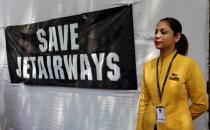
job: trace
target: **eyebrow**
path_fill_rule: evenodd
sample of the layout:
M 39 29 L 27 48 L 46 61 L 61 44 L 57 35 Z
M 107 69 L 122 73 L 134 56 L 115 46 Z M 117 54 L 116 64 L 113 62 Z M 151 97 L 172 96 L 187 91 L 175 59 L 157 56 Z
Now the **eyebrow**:
M 159 30 L 166 30 L 167 32 L 167 28 L 160 28 Z M 158 30 L 159 29 L 157 28 L 154 30 Z

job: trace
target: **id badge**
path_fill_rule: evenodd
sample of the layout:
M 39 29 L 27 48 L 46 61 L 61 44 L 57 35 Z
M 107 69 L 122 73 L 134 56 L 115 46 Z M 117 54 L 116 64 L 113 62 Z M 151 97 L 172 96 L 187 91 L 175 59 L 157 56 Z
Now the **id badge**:
M 157 118 L 157 122 L 160 123 L 166 123 L 166 121 L 165 110 L 163 106 L 157 106 L 156 108 Z

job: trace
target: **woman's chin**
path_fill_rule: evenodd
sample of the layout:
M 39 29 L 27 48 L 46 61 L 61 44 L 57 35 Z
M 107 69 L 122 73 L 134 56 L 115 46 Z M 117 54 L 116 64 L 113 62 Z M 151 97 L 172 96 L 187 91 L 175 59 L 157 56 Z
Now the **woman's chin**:
M 161 49 L 162 47 L 163 46 L 157 45 L 155 45 L 156 49 Z

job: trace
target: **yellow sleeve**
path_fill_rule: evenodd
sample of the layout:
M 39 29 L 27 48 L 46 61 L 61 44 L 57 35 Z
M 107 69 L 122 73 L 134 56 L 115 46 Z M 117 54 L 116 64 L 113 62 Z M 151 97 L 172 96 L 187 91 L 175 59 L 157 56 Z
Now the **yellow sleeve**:
M 208 99 L 206 90 L 206 86 L 204 78 L 199 66 L 197 63 L 197 62 L 194 61 L 189 65 L 188 70 L 186 74 L 187 75 L 186 84 L 187 88 L 190 98 L 190 99 L 192 103 L 190 107 L 190 109 L 193 121 L 195 119 L 203 113 L 208 109 Z
M 142 81 L 141 94 L 140 100 L 139 103 L 138 117 L 137 124 L 137 129 L 135 130 L 143 130 L 143 120 L 144 114 L 146 110 L 150 100 L 150 96 L 147 90 L 146 84 L 145 81 L 145 66 L 144 68 L 143 77 Z

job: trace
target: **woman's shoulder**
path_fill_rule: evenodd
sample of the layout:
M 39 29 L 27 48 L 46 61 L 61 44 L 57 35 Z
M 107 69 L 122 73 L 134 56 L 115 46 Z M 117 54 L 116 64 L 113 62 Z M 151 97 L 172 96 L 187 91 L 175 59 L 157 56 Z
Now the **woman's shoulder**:
M 158 57 L 154 58 L 150 60 L 145 63 L 144 62 L 144 67 L 150 67 L 156 65 L 156 64 Z
M 187 63 L 191 64 L 194 63 L 192 64 L 197 64 L 197 62 L 193 59 L 187 56 L 186 56 L 179 54 L 178 53 L 177 59 L 178 61 Z
M 177 57 L 177 63 L 187 69 L 187 70 L 191 69 L 195 68 L 193 69 L 200 68 L 198 62 L 195 60 L 187 56 L 181 55 L 179 54 Z
M 186 66 L 190 66 L 189 65 L 191 66 L 194 65 L 192 66 L 196 65 L 197 66 L 198 65 L 197 61 L 196 61 L 193 59 L 187 56 L 186 56 L 179 54 L 178 54 L 176 58 L 176 62 L 180 63 L 178 64 L 182 63 L 182 65 L 185 64 Z M 156 66 L 157 61 L 158 57 L 154 58 L 144 63 L 144 67 L 149 68 L 147 67 L 152 67 Z
M 185 55 L 178 54 L 176 58 L 176 61 L 180 63 L 185 63 L 183 64 L 189 65 L 196 64 L 197 65 L 198 64 L 197 61 L 196 61 L 193 59 L 187 56 L 183 56 Z M 156 65 L 156 64 L 158 57 L 154 58 L 146 62 L 145 62 L 144 66 L 147 67 L 151 66 L 151 67 L 155 65 Z

